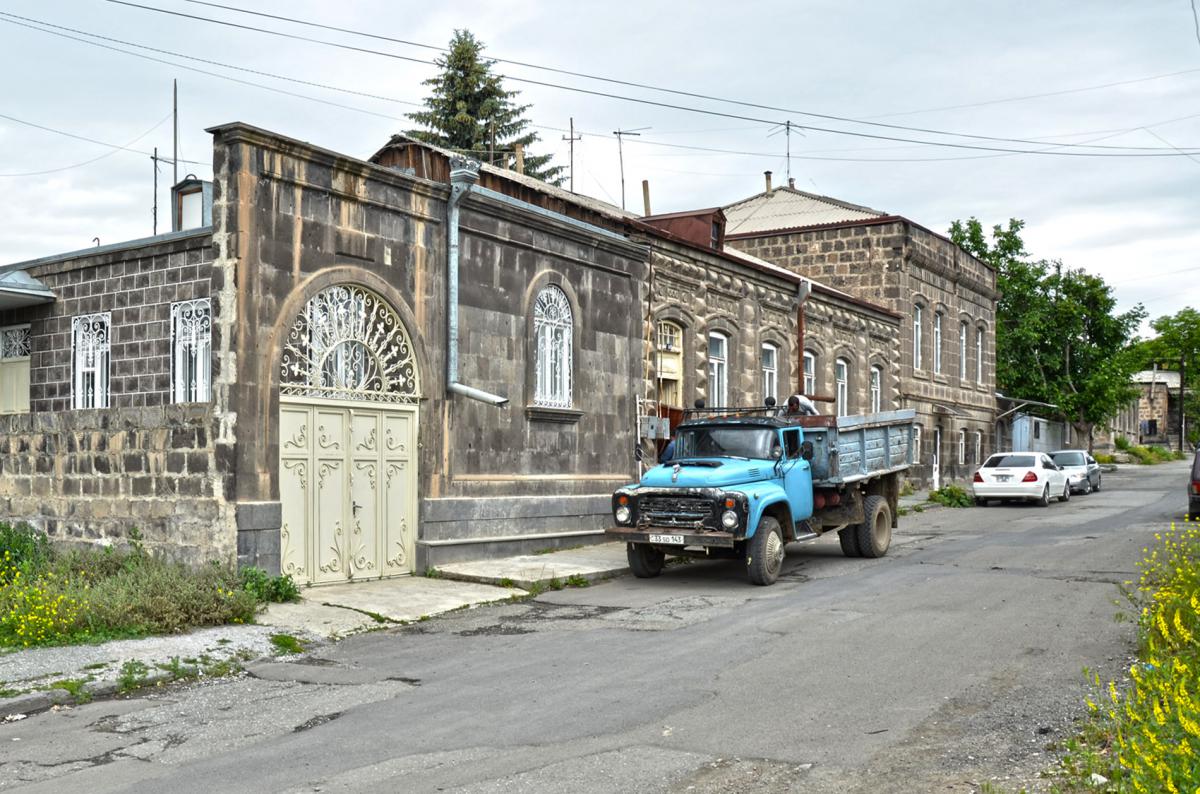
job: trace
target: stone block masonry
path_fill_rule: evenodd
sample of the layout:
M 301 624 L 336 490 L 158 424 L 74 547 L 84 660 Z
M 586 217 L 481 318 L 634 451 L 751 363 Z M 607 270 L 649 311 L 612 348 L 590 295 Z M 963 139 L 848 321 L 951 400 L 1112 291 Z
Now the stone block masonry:
M 59 542 L 126 543 L 131 529 L 137 527 L 148 550 L 193 564 L 215 559 L 232 563 L 236 552 L 235 510 L 231 502 L 230 450 L 214 442 L 212 406 L 201 404 L 183 404 L 144 408 L 118 408 L 0 416 L 0 514 L 8 520 L 29 522 Z

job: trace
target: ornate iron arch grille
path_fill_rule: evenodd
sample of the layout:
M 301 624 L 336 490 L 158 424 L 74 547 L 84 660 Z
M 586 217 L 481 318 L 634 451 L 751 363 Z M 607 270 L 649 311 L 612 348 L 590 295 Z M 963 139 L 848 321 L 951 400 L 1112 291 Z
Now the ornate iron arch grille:
M 420 395 L 417 369 L 411 342 L 399 317 L 383 298 L 370 291 L 354 285 L 341 285 L 326 289 L 311 298 L 292 326 L 284 345 L 280 375 L 281 395 L 398 403 L 417 403 Z

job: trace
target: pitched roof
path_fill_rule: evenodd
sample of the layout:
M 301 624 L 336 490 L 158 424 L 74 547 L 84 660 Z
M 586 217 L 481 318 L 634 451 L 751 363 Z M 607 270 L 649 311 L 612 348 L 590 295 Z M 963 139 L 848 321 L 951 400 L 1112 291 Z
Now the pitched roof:
M 1168 388 L 1174 389 L 1178 389 L 1180 384 L 1180 374 L 1178 371 L 1164 370 L 1143 370 L 1133 374 L 1131 378 L 1132 382 L 1145 385 L 1152 383 L 1164 385 Z
M 888 217 L 887 213 L 825 196 L 814 194 L 788 187 L 780 187 L 769 192 L 761 193 L 724 207 L 727 220 L 726 234 L 730 236 L 774 230 L 800 228 L 819 225 L 867 220 L 875 218 Z

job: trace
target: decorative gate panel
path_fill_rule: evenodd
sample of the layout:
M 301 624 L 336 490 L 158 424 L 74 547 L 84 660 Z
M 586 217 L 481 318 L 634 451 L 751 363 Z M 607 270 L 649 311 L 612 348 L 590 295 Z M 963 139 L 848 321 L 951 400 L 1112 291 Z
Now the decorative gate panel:
M 379 295 L 352 284 L 328 288 L 310 299 L 294 323 L 285 342 L 280 371 L 280 495 L 284 505 L 280 560 L 284 571 L 305 582 L 326 583 L 410 573 L 414 564 L 417 470 L 415 454 L 419 394 L 419 380 L 411 341 L 398 315 Z

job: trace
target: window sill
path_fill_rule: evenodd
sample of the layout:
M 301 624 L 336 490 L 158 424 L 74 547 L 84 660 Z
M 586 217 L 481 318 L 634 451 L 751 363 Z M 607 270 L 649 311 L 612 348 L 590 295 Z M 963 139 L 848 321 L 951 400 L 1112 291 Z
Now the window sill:
M 525 409 L 526 416 L 531 421 L 539 421 L 566 424 L 573 424 L 578 423 L 583 415 L 582 411 L 572 409 L 556 408 L 544 406 L 528 405 Z

